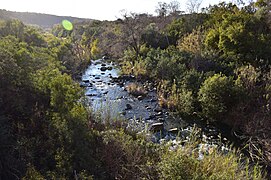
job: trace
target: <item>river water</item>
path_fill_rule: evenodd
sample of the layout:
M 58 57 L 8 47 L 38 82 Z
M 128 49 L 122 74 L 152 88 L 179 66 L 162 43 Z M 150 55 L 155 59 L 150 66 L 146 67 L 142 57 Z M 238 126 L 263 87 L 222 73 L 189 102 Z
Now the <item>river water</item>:
M 199 123 L 184 121 L 180 116 L 172 114 L 165 109 L 159 108 L 155 86 L 153 88 L 151 83 L 144 83 L 147 89 L 148 89 L 146 97 L 142 98 L 134 97 L 127 92 L 125 87 L 131 83 L 135 82 L 136 80 L 130 76 L 120 78 L 120 72 L 117 65 L 112 62 L 100 59 L 98 60 L 92 61 L 92 63 L 84 73 L 82 77 L 81 86 L 85 87 L 85 94 L 93 111 L 98 112 L 104 116 L 119 118 L 127 122 L 127 124 L 135 129 L 139 132 L 148 129 L 153 130 L 151 141 L 159 143 L 162 141 L 175 140 L 177 136 L 187 140 L 190 134 L 195 127 L 201 131 L 200 134 L 202 141 L 209 145 L 220 144 L 224 145 L 225 143 L 229 143 L 228 138 L 233 137 L 226 131 L 224 132 L 211 125 Z

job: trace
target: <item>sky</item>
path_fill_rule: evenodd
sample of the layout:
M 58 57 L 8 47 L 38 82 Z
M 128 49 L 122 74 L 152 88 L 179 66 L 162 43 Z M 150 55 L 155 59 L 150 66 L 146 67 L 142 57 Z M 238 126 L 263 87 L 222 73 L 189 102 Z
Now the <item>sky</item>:
M 33 12 L 50 14 L 62 16 L 70 16 L 83 18 L 87 18 L 101 20 L 114 20 L 121 17 L 120 11 L 124 9 L 128 12 L 144 13 L 155 14 L 155 9 L 159 2 L 164 2 L 168 3 L 173 0 L 1 0 L 0 9 L 22 12 Z M 202 7 L 206 7 L 210 4 L 216 4 L 220 2 L 220 0 L 202 0 Z M 186 11 L 186 0 L 177 0 L 181 6 L 181 10 Z

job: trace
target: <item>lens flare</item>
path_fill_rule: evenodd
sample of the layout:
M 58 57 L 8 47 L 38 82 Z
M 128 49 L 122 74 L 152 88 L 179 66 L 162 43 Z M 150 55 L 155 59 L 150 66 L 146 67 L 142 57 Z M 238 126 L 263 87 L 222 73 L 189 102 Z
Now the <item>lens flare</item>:
M 71 31 L 73 29 L 73 25 L 70 21 L 66 20 L 63 20 L 62 22 L 62 26 L 65 27 L 63 28 L 69 31 Z

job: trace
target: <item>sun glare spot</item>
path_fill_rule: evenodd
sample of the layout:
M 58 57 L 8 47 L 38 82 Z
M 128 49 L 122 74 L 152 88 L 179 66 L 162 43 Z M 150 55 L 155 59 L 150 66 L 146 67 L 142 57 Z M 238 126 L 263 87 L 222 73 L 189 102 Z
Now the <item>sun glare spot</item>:
M 66 20 L 63 20 L 62 22 L 62 26 L 65 27 L 63 28 L 69 31 L 71 31 L 73 29 L 73 25 L 70 21 Z

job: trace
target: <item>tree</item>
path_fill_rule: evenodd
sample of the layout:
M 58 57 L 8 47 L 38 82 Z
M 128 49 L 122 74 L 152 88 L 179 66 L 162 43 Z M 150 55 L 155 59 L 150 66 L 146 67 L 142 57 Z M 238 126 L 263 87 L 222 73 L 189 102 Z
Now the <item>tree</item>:
M 146 44 L 147 47 L 158 48 L 158 47 L 162 49 L 166 49 L 168 46 L 167 40 L 164 34 L 161 33 L 158 28 L 156 24 L 154 23 L 150 23 L 145 29 L 144 33 L 142 34 L 141 39 L 142 43 Z
M 164 2 L 158 2 L 158 6 L 157 4 L 155 12 L 158 14 L 159 17 L 166 17 L 168 14 L 168 4 Z
M 169 38 L 172 44 L 175 46 L 177 45 L 177 41 L 185 34 L 188 32 L 188 25 L 187 21 L 183 18 L 179 18 L 174 20 L 169 24 L 167 25 L 166 29 L 167 33 L 169 36 Z
M 171 1 L 171 2 L 167 4 L 166 2 L 158 2 L 158 6 L 157 4 L 155 11 L 159 17 L 165 17 L 169 15 L 177 15 L 181 13 L 180 8 L 180 3 L 178 1 L 174 0 Z
M 174 0 L 172 1 L 168 4 L 168 8 L 169 14 L 174 15 L 178 15 L 180 12 L 180 3 L 178 1 Z
M 198 13 L 200 5 L 201 5 L 202 1 L 203 0 L 187 0 L 186 6 L 187 10 L 190 14 L 194 13 Z
M 134 50 L 136 57 L 135 61 L 139 57 L 141 42 L 141 38 L 145 30 L 145 28 L 149 22 L 149 21 L 146 16 L 141 16 L 140 14 L 132 13 L 128 14 L 127 12 L 123 11 L 122 14 L 123 19 L 122 22 L 122 31 L 121 38 L 124 44 L 128 45 L 128 46 Z
M 208 32 L 205 40 L 205 44 L 207 47 L 220 52 L 220 54 L 225 56 L 236 60 L 242 63 L 245 63 L 249 62 L 255 66 L 265 66 L 270 64 L 271 40 L 270 34 L 271 30 L 268 26 L 267 22 L 262 19 L 255 16 L 256 15 L 247 13 L 235 7 L 221 15 L 221 20 L 212 27 Z

